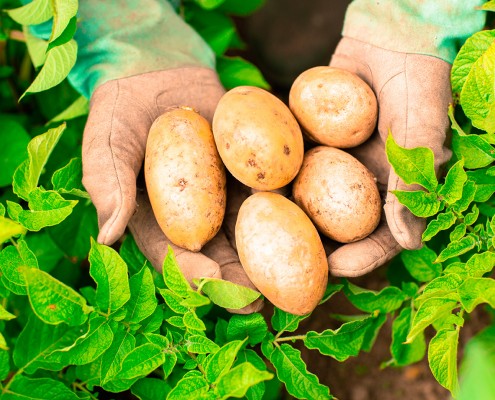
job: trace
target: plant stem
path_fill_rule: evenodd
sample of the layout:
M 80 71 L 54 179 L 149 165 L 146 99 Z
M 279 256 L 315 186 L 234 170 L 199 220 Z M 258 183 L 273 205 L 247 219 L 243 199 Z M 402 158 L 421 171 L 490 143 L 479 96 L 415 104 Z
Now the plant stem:
M 198 365 L 198 369 L 205 377 L 206 375 L 206 373 L 201 365 L 198 362 L 197 367 Z M 188 353 L 188 354 L 193 360 L 197 362 L 197 358 L 196 357 L 193 353 L 189 352 Z
M 295 336 L 290 336 L 278 338 L 276 337 L 274 341 L 275 342 L 291 341 L 296 340 L 304 340 L 306 337 L 306 335 L 293 335 Z

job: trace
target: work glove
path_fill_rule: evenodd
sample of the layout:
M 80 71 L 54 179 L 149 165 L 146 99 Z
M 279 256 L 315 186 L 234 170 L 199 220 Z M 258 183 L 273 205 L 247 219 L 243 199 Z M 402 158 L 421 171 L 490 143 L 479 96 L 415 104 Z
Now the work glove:
M 330 273 L 335 276 L 353 277 L 363 275 L 388 261 L 403 249 L 418 249 L 422 246 L 421 235 L 425 228 L 425 219 L 414 216 L 405 206 L 401 205 L 391 190 L 419 190 L 418 185 L 406 185 L 397 175 L 388 163 L 385 152 L 385 144 L 389 131 L 400 146 L 410 148 L 421 146 L 431 148 L 435 157 L 435 170 L 438 176 L 441 167 L 450 159 L 451 153 L 447 146 L 449 123 L 447 114 L 448 106 L 452 99 L 450 81 L 450 64 L 437 57 L 388 50 L 351 38 L 345 37 L 340 41 L 329 65 L 356 73 L 371 87 L 377 97 L 379 110 L 377 130 L 367 142 L 349 151 L 365 165 L 376 177 L 378 186 L 384 200 L 384 215 L 378 228 L 369 236 L 359 241 L 341 246 L 328 257 Z
M 98 242 L 110 245 L 120 238 L 128 225 L 140 249 L 156 269 L 160 271 L 169 246 L 173 249 L 180 268 L 189 282 L 194 278 L 207 277 L 222 278 L 255 289 L 243 270 L 236 253 L 222 229 L 205 247 L 202 253 L 194 253 L 175 246 L 163 234 L 154 216 L 144 188 L 137 189 L 136 182 L 143 163 L 148 133 L 153 121 L 166 110 L 172 107 L 185 105 L 193 108 L 211 122 L 215 108 L 224 91 L 214 70 L 201 67 L 184 67 L 161 71 L 157 71 L 109 81 L 98 87 L 91 97 L 90 112 L 84 133 L 82 154 L 83 164 L 83 182 L 97 210 L 99 228 Z M 244 313 L 258 312 L 262 305 L 262 301 L 258 300 L 243 309 L 230 311 Z M 227 203 L 227 214 L 235 216 L 238 211 L 231 206 L 239 207 L 238 201 Z

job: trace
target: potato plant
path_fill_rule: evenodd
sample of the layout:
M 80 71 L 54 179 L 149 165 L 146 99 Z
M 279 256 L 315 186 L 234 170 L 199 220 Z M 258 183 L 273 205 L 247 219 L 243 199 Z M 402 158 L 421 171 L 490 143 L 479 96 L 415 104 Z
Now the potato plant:
M 389 137 L 386 148 L 389 161 L 404 181 L 421 185 L 425 190 L 394 193 L 413 213 L 429 219 L 422 250 L 401 252 L 388 271 L 389 283 L 378 292 L 359 287 L 349 281 L 330 279 L 319 308 L 339 292 L 360 312 L 339 317 L 339 328 L 303 332 L 298 325 L 312 315 L 295 316 L 276 308 L 267 320 L 262 314 L 232 315 L 223 308 L 238 309 L 255 300 L 260 294 L 224 281 L 201 279 L 193 291 L 182 276 L 170 251 L 159 274 L 151 267 L 129 234 L 113 248 L 95 243 L 97 232 L 96 213 L 81 183 L 81 137 L 88 108 L 87 101 L 72 90 L 65 79 L 76 59 L 77 47 L 72 38 L 76 28 L 77 0 L 56 1 L 36 0 L 23 7 L 15 0 L 0 0 L 1 8 L 11 10 L 0 15 L 0 118 L 2 145 L 0 164 L 0 391 L 0 399 L 56 399 L 137 398 L 143 400 L 170 399 L 276 399 L 282 388 L 295 398 L 332 399 L 332 393 L 302 361 L 300 345 L 341 361 L 371 350 L 387 319 L 393 321 L 389 360 L 384 360 L 384 367 L 402 367 L 427 357 L 434 377 L 457 398 L 495 398 L 489 383 L 495 363 L 495 328 L 490 325 L 467 344 L 459 382 L 457 370 L 459 334 L 469 314 L 482 303 L 491 315 L 495 306 L 495 282 L 490 276 L 495 263 L 495 148 L 494 89 L 495 65 L 495 29 L 476 33 L 461 49 L 452 69 L 452 85 L 456 101 L 449 111 L 453 129 L 453 158 L 444 177 L 437 179 L 433 169 L 433 154 L 427 148 L 403 149 Z M 224 56 L 228 48 L 242 46 L 229 15 L 247 15 L 262 2 L 233 0 L 190 0 L 178 4 L 178 11 L 203 35 L 217 55 L 217 69 L 226 88 L 244 85 L 269 86 L 256 68 L 242 59 Z M 32 36 L 28 27 L 50 20 L 56 14 L 48 42 Z M 483 8 L 495 11 L 495 2 L 489 1 Z

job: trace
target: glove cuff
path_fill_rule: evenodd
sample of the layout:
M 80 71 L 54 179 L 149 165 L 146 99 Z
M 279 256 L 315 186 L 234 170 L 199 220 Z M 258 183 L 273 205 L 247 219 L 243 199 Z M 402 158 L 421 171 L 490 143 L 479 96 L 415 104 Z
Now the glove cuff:
M 477 9 L 485 0 L 427 0 L 423 1 L 411 0 L 381 0 L 380 2 L 368 0 L 354 0 L 348 8 L 346 15 L 343 31 L 344 36 L 362 41 L 386 49 L 406 53 L 423 54 L 437 57 L 452 64 L 459 47 L 472 34 L 482 29 L 485 23 L 486 13 Z

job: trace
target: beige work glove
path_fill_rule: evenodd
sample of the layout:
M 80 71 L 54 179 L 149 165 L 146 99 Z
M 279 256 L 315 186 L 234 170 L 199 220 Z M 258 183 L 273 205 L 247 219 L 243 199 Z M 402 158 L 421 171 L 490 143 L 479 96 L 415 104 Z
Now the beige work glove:
M 180 268 L 189 282 L 194 278 L 207 277 L 222 278 L 255 289 L 243 270 L 236 253 L 222 229 L 205 247 L 201 253 L 194 253 L 175 246 L 163 234 L 154 216 L 145 189 L 137 190 L 137 178 L 143 163 L 148 133 L 153 121 L 169 107 L 189 105 L 211 122 L 217 103 L 225 91 L 213 70 L 201 67 L 186 67 L 148 73 L 107 82 L 100 86 L 91 97 L 90 112 L 84 133 L 82 154 L 83 166 L 83 182 L 97 210 L 99 228 L 98 243 L 110 245 L 120 238 L 128 226 L 142 252 L 159 272 L 170 244 L 173 249 Z M 251 313 L 259 310 L 264 303 L 259 299 L 243 309 L 230 311 L 241 313 Z M 231 200 L 227 205 L 227 215 L 236 215 L 239 203 Z M 235 198 L 235 193 L 228 193 Z
M 450 81 L 450 64 L 438 58 L 424 55 L 401 53 L 383 49 L 358 40 L 344 37 L 340 42 L 329 65 L 354 72 L 370 85 L 378 99 L 379 113 L 377 130 L 367 142 L 349 151 L 371 170 L 377 178 L 379 188 L 385 201 L 384 216 L 380 225 L 371 235 L 364 239 L 338 248 L 328 257 L 330 273 L 336 276 L 353 277 L 363 275 L 388 261 L 403 249 L 417 249 L 422 246 L 421 235 L 425 228 L 425 219 L 416 217 L 389 191 L 398 190 L 418 190 L 417 186 L 407 185 L 398 177 L 388 163 L 385 152 L 385 142 L 390 130 L 397 144 L 407 148 L 422 146 L 430 148 L 435 154 L 435 169 L 438 175 L 440 168 L 450 159 L 451 151 L 445 146 L 450 124 L 447 115 L 448 105 L 452 101 Z

